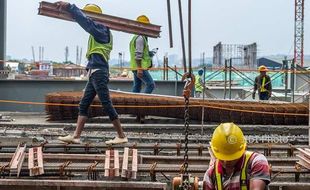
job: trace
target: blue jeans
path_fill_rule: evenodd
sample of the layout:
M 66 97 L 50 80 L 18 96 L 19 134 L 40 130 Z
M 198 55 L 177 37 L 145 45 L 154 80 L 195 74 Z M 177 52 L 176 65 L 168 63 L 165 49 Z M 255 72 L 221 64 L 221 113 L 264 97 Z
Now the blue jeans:
M 269 93 L 267 92 L 260 92 L 259 95 L 259 99 L 262 100 L 268 100 L 269 98 Z
M 134 75 L 134 82 L 132 92 L 139 93 L 141 92 L 142 84 L 143 82 L 146 86 L 144 92 L 145 93 L 151 94 L 155 87 L 155 84 L 152 77 L 148 71 L 149 70 L 143 70 L 143 76 L 142 78 L 138 78 L 137 73 L 137 71 L 132 71 Z
M 79 115 L 82 116 L 88 116 L 88 109 L 96 95 L 98 95 L 103 107 L 103 111 L 108 115 L 111 121 L 112 121 L 118 118 L 118 115 L 116 111 L 111 102 L 109 92 L 108 85 L 107 87 L 109 80 L 109 70 L 107 69 L 102 69 L 95 71 L 89 78 L 89 80 L 86 85 L 84 94 L 82 100 L 80 101 L 79 108 Z

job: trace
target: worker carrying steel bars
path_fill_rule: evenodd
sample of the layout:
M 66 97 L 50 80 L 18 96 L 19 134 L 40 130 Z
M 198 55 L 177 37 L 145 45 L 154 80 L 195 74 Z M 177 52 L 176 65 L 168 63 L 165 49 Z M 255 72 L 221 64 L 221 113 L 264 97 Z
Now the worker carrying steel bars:
M 134 34 L 143 35 L 151 37 L 156 38 L 160 37 L 160 30 L 161 26 L 152 24 L 144 24 L 136 21 L 118 17 L 105 14 L 99 14 L 82 10 L 85 15 L 93 19 L 93 20 L 110 28 L 110 29 L 120 31 Z M 39 10 L 38 14 L 41 15 L 60 19 L 70 21 L 75 21 L 74 19 L 68 11 L 58 9 L 57 4 L 55 3 L 51 3 L 42 1 L 40 4 Z

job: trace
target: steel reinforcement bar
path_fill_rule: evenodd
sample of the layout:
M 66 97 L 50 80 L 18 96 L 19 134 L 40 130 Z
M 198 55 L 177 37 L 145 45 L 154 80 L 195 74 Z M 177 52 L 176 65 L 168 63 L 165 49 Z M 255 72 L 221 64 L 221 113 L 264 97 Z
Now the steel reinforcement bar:
M 204 112 L 204 120 L 212 122 L 235 122 L 240 124 L 289 125 L 304 125 L 308 124 L 308 104 L 304 103 L 269 103 L 245 101 L 208 100 L 203 101 L 198 99 L 192 99 L 190 102 L 190 117 L 194 120 L 201 120 L 201 111 L 202 107 L 206 108 Z M 180 97 L 153 95 L 144 95 L 132 93 L 118 92 L 113 91 L 111 94 L 112 101 L 119 114 L 149 115 L 176 118 L 184 118 L 184 98 Z M 46 110 L 49 120 L 61 120 L 76 119 L 78 112 L 78 104 L 82 96 L 82 92 L 57 92 L 55 93 L 51 93 L 46 96 Z M 91 105 L 89 116 L 93 117 L 105 115 L 98 98 L 95 98 L 92 107 Z

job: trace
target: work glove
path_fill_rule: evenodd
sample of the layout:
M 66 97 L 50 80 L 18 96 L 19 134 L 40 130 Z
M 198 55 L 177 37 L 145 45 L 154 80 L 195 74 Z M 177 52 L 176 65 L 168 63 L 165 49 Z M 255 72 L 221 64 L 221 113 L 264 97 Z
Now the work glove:
M 253 92 L 252 95 L 252 99 L 255 99 L 255 92 Z
M 149 50 L 149 55 L 151 58 L 157 53 L 158 49 L 159 48 L 156 48 L 152 49 L 150 52 Z

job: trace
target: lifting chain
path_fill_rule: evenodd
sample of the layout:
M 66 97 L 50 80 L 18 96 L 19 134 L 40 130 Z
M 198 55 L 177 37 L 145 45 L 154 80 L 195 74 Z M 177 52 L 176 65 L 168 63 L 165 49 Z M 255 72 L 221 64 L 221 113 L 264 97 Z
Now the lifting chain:
M 191 91 L 194 86 L 195 82 L 195 77 L 193 74 L 185 73 L 182 78 L 182 81 L 186 81 L 185 86 L 183 91 L 183 95 L 185 100 L 184 119 L 184 133 L 185 137 L 184 142 L 185 146 L 184 147 L 184 165 L 183 163 L 184 171 L 182 183 L 182 186 L 183 190 L 187 190 L 191 189 L 190 177 L 188 173 L 188 144 L 189 126 L 189 122 L 190 118 L 189 111 L 189 99 L 191 95 Z
M 189 98 L 185 97 L 185 108 L 184 121 L 185 119 L 184 126 L 184 132 L 185 136 L 184 143 L 185 147 L 184 145 L 184 173 L 187 174 L 188 174 L 188 141 L 189 125 Z
M 193 74 L 185 73 L 182 77 L 182 81 L 186 82 L 184 87 L 183 94 L 185 100 L 184 125 L 184 131 L 185 135 L 184 144 L 185 144 L 184 149 L 185 154 L 184 155 L 184 162 L 181 168 L 180 169 L 180 177 L 174 177 L 172 182 L 173 190 L 197 190 L 204 189 L 206 185 L 202 180 L 200 183 L 198 177 L 194 177 L 189 174 L 188 171 L 188 146 L 189 124 L 190 117 L 189 112 L 189 100 L 191 95 L 191 91 L 193 88 L 195 84 L 195 77 Z M 177 145 L 177 149 L 181 147 Z

